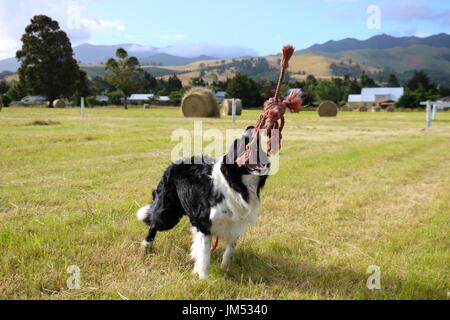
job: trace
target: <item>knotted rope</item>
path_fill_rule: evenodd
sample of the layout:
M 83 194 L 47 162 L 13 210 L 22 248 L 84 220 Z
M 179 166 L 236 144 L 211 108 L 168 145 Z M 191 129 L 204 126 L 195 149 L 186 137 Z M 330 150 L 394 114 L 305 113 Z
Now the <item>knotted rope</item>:
M 248 166 L 255 165 L 251 160 L 257 158 L 252 154 L 256 149 L 259 134 L 263 131 L 267 134 L 268 140 L 268 154 L 277 154 L 281 148 L 282 132 L 285 125 L 285 115 L 287 108 L 292 112 L 299 112 L 301 108 L 303 101 L 298 95 L 298 91 L 293 90 L 288 97 L 281 101 L 280 95 L 286 72 L 289 66 L 289 61 L 295 52 L 295 48 L 290 45 L 285 45 L 282 50 L 281 71 L 274 97 L 265 102 L 263 114 L 260 117 L 253 132 L 253 137 L 244 154 L 236 160 L 236 164 L 240 166 Z M 278 140 L 276 144 L 273 142 L 276 137 Z

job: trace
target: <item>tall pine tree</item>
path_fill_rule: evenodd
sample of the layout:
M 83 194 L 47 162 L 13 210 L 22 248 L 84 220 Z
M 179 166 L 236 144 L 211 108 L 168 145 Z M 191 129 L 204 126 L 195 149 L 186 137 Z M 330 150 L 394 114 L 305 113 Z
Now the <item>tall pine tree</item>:
M 31 24 L 26 27 L 25 33 L 22 37 L 22 48 L 16 54 L 17 59 L 22 63 L 19 69 L 20 86 L 24 88 L 27 93 L 45 96 L 49 101 L 49 107 L 52 107 L 54 99 L 69 97 L 75 93 L 77 84 L 80 74 L 79 66 L 73 56 L 73 51 L 70 40 L 65 32 L 61 30 L 58 22 L 45 15 L 39 15 L 32 18 Z

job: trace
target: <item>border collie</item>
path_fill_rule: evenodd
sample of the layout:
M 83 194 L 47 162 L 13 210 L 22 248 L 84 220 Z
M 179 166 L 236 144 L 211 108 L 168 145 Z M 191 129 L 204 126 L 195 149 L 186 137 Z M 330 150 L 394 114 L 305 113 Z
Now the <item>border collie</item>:
M 206 156 L 195 158 L 185 159 L 170 166 L 164 174 L 156 190 L 153 191 L 153 203 L 142 208 L 137 213 L 137 219 L 146 223 L 150 227 L 148 235 L 142 244 L 150 249 L 158 231 L 169 231 L 177 225 L 184 215 L 188 216 L 192 225 L 193 242 L 191 250 L 191 257 L 195 262 L 194 273 L 198 275 L 200 279 L 207 279 L 209 273 L 212 241 L 213 237 L 217 237 L 227 245 L 223 257 L 222 266 L 224 270 L 229 264 L 236 247 L 237 240 L 245 234 L 247 226 L 256 224 L 260 211 L 260 192 L 266 182 L 270 169 L 270 165 L 267 153 L 262 150 L 259 136 L 257 145 L 258 163 L 247 167 L 240 167 L 235 164 L 237 158 L 244 153 L 251 139 L 254 127 L 248 127 L 242 137 L 234 142 L 228 153 L 222 159 L 214 160 Z

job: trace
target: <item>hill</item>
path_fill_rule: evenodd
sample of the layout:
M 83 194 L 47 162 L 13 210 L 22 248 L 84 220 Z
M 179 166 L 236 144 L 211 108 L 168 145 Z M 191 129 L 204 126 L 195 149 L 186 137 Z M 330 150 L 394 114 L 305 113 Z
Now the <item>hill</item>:
M 352 38 L 348 38 L 338 41 L 329 41 L 323 44 L 315 44 L 306 50 L 311 51 L 325 53 L 335 53 L 345 51 L 368 49 L 387 49 L 400 47 L 403 48 L 420 45 L 442 48 L 450 48 L 450 35 L 443 33 L 424 38 L 414 37 L 395 37 L 384 34 L 375 36 L 366 40 L 359 40 Z
M 364 69 L 369 68 L 376 68 L 373 70 L 389 70 L 398 73 L 400 78 L 404 78 L 411 74 L 413 70 L 426 70 L 434 82 L 450 85 L 450 35 L 444 34 L 438 34 L 427 38 L 409 37 L 398 38 L 386 35 L 379 35 L 363 41 L 352 39 L 344 39 L 340 41 L 330 41 L 323 44 L 315 45 L 304 51 L 310 54 L 324 56 L 339 61 L 339 65 L 352 65 L 353 69 L 358 68 Z M 336 71 L 340 68 L 334 68 L 332 73 L 336 76 L 342 75 L 343 71 Z

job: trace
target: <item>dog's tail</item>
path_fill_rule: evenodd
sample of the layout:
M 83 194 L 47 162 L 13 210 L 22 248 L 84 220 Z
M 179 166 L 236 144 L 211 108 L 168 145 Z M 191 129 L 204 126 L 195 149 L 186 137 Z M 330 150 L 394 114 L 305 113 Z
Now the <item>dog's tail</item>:
M 150 214 L 150 209 L 151 209 L 150 205 L 148 205 L 138 210 L 136 216 L 138 220 L 144 222 L 144 223 L 148 223 L 149 222 Z

